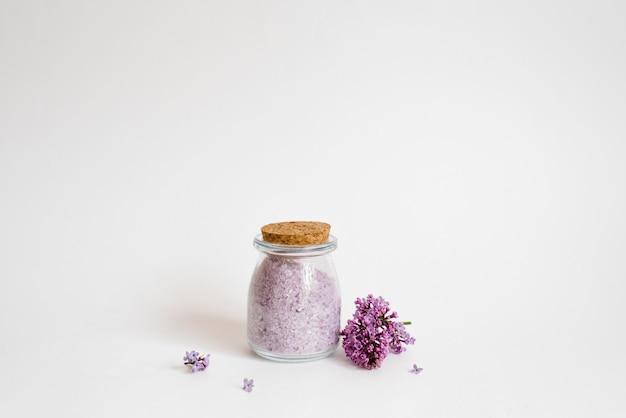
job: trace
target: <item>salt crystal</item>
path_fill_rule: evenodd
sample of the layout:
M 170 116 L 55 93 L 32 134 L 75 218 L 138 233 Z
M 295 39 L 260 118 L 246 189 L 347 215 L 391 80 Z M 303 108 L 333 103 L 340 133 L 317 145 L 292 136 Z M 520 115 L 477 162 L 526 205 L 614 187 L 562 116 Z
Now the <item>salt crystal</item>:
M 248 295 L 248 339 L 253 349 L 260 355 L 278 360 L 303 360 L 323 357 L 331 353 L 337 346 L 339 341 L 341 298 L 338 281 L 334 275 L 334 268 L 328 273 L 317 267 L 318 259 L 325 257 L 290 257 L 269 254 L 263 255 L 253 274 Z

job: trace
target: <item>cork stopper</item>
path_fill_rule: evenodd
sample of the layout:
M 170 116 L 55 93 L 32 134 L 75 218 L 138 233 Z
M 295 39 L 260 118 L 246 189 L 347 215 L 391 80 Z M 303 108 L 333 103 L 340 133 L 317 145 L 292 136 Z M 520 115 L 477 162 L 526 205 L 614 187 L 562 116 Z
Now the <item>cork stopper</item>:
M 330 228 L 329 224 L 321 222 L 299 221 L 286 222 L 274 223 L 263 226 L 261 230 L 264 241 L 276 244 L 287 245 L 309 245 L 322 244 L 327 242 L 329 238 Z

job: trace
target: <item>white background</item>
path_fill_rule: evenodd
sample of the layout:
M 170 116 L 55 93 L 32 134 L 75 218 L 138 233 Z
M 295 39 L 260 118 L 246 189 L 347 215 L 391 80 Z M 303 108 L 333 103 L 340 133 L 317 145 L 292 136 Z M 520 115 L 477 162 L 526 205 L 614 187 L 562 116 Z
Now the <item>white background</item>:
M 91 1 L 0 1 L 0 417 L 251 416 L 544 417 L 626 417 L 626 284 L 626 46 L 626 3 L 615 1 Z M 387 358 L 380 370 L 368 371 L 353 366 L 340 348 L 331 358 L 304 364 L 273 363 L 254 356 L 246 346 L 245 327 L 247 288 L 257 255 L 251 242 L 263 224 L 288 220 L 329 221 L 340 244 L 334 256 L 342 287 L 344 321 L 352 314 L 354 298 L 371 293 L 387 298 L 417 340 L 404 354 Z M 192 349 L 211 353 L 209 370 L 193 375 L 181 364 L 184 352 Z M 249 394 L 240 389 L 244 377 L 254 378 L 257 387 Z M 415 362 L 425 369 L 419 376 L 407 372 Z

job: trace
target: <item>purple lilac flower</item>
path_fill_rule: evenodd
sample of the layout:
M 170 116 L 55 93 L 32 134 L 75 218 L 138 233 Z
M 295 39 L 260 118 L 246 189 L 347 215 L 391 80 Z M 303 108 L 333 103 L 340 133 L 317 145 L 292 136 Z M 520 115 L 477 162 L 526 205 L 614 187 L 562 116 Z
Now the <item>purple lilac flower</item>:
M 419 367 L 415 364 L 413 364 L 413 368 L 410 371 L 411 373 L 418 374 L 424 369 L 420 367 Z
M 243 381 L 243 390 L 247 392 L 252 392 L 254 385 L 254 380 L 252 379 L 244 378 Z
M 401 322 L 392 322 L 388 325 L 392 336 L 390 343 L 390 348 L 393 353 L 399 354 L 405 351 L 407 349 L 401 344 L 414 344 L 415 340 L 405 329 L 405 324 Z
M 198 358 L 200 355 L 197 351 L 193 350 L 189 352 L 186 352 L 186 353 L 183 360 L 185 364 L 194 364 L 198 359 Z
M 368 369 L 377 368 L 381 366 L 389 351 L 398 354 L 406 350 L 401 344 L 413 344 L 415 340 L 409 334 L 404 327 L 404 323 L 391 320 L 397 318 L 397 313 L 390 310 L 389 303 L 381 297 L 374 298 L 370 293 L 365 299 L 357 298 L 355 302 L 356 308 L 353 319 L 349 319 L 346 326 L 341 333 L 344 338 L 342 343 L 346 355 L 358 366 Z
M 191 352 L 186 352 L 186 353 L 183 359 L 185 365 L 190 365 L 192 373 L 204 370 L 208 367 L 209 363 L 209 358 L 210 354 L 201 355 L 196 351 L 192 350 Z

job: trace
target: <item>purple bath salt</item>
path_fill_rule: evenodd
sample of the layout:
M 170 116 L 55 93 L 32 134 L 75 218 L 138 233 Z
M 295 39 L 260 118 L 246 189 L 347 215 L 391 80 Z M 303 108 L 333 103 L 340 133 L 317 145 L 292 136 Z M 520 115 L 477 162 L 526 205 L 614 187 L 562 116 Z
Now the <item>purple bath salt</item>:
M 323 357 L 335 349 L 339 342 L 341 298 L 338 282 L 334 276 L 316 267 L 319 258 L 324 256 L 312 257 L 296 257 L 268 254 L 261 259 L 254 272 L 250 285 L 248 297 L 248 339 L 253 348 L 258 354 L 280 360 L 301 359 Z

